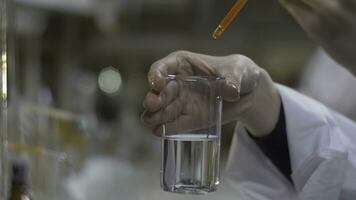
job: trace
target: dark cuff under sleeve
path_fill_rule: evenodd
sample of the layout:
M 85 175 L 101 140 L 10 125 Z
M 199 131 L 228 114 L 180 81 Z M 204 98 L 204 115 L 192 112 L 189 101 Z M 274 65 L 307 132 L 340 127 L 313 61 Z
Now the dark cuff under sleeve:
M 282 103 L 279 116 L 279 119 L 273 131 L 269 135 L 262 137 L 254 137 L 249 133 L 250 136 L 255 142 L 263 152 L 272 162 L 289 181 L 292 182 L 291 175 L 291 168 L 289 151 L 286 127 L 285 117 L 283 105 Z

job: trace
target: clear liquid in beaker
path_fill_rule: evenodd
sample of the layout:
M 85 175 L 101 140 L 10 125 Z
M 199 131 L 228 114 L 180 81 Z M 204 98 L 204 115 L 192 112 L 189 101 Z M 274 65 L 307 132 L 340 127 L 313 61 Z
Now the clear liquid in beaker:
M 216 135 L 196 134 L 180 134 L 176 135 L 166 136 L 162 138 L 163 149 L 162 154 L 161 185 L 163 190 L 171 192 L 180 193 L 203 194 L 215 191 L 219 182 L 219 147 L 220 143 L 219 139 Z

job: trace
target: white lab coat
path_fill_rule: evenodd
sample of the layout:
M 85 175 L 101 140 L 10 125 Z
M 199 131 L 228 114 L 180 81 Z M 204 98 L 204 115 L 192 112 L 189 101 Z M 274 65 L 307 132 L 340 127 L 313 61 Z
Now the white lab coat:
M 228 161 L 227 170 L 228 175 L 235 184 L 236 188 L 246 200 L 283 200 L 287 199 L 320 200 L 347 200 L 356 199 L 356 123 L 329 109 L 318 102 L 300 94 L 293 90 L 283 86 L 278 85 L 285 111 L 287 135 L 291 162 L 293 185 L 284 177 L 247 134 L 245 130 L 241 127 L 237 127 Z
M 306 68 L 303 73 L 299 85 L 298 90 L 310 97 L 317 100 L 321 102 L 328 107 L 350 118 L 351 119 L 356 120 L 356 77 L 345 68 L 334 61 L 323 49 L 319 48 L 314 54 Z

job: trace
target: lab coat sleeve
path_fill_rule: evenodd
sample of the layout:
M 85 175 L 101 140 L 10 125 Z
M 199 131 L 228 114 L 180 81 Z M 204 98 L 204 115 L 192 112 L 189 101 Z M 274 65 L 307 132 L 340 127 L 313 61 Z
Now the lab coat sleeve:
M 236 129 L 227 166 L 227 175 L 245 199 L 310 199 L 317 200 L 326 199 L 330 200 L 347 199 L 356 199 L 356 123 L 327 108 L 320 103 L 298 93 L 293 90 L 283 86 L 277 85 L 285 110 L 287 136 L 291 162 L 293 185 L 285 178 L 249 137 L 243 127 L 239 126 Z

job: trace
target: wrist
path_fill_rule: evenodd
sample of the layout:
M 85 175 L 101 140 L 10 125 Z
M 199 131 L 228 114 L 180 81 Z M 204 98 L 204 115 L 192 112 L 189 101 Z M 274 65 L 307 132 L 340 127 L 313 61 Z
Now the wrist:
M 272 132 L 278 121 L 280 111 L 281 103 L 281 99 L 278 91 L 275 85 L 269 75 L 265 70 L 261 69 L 261 73 L 256 86 L 252 94 L 251 100 L 252 104 L 248 110 L 241 115 L 241 122 L 245 128 L 247 128 L 252 135 L 256 137 L 260 137 L 265 136 Z

